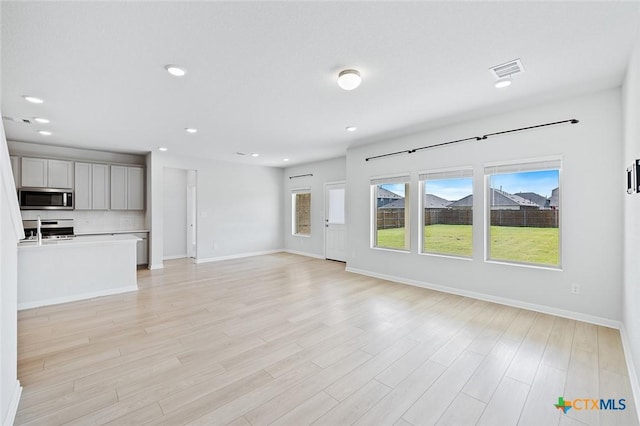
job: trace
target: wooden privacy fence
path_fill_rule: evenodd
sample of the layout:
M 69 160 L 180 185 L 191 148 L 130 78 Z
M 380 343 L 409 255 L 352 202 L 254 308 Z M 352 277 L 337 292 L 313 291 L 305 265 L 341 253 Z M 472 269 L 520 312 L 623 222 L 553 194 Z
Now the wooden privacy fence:
M 554 228 L 558 228 L 558 210 L 491 210 L 491 226 L 527 227 Z M 471 209 L 424 209 L 424 225 L 440 224 L 459 225 L 471 225 L 473 213 Z M 377 209 L 377 229 L 402 228 L 405 224 L 405 213 L 403 208 L 397 209 Z

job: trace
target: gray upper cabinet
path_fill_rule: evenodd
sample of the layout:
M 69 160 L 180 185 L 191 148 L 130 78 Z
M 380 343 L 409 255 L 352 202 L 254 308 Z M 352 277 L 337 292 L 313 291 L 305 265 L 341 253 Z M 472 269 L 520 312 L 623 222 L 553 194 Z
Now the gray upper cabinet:
M 110 194 L 109 189 L 109 166 L 105 164 L 96 164 L 75 162 L 75 210 L 108 210 Z
M 73 162 L 69 161 L 55 160 L 48 160 L 48 187 L 55 188 L 66 188 L 73 189 Z
M 111 185 L 110 201 L 112 210 L 127 210 L 127 167 L 123 166 L 115 166 L 113 165 L 110 167 L 111 171 L 110 181 Z
M 19 157 L 15 156 L 10 156 L 11 166 L 13 174 L 15 184 L 16 188 L 20 188 L 20 179 L 19 166 L 20 162 L 19 161 Z
M 144 210 L 144 168 L 140 167 L 122 166 L 111 165 L 111 210 Z
M 21 187 L 42 187 L 72 189 L 73 187 L 73 162 L 69 161 L 35 158 L 23 157 L 21 163 Z
M 110 193 L 109 170 L 109 166 L 105 164 L 92 164 L 91 177 L 92 209 L 97 210 L 105 210 L 109 209 Z
M 77 210 L 88 210 L 92 209 L 91 177 L 91 173 L 92 165 L 88 163 L 83 163 L 75 162 L 75 193 L 74 208 Z
M 44 159 L 23 157 L 21 163 L 21 185 L 24 187 L 47 187 L 48 177 L 47 179 L 48 160 Z
M 127 210 L 144 210 L 144 169 L 139 167 L 127 167 Z

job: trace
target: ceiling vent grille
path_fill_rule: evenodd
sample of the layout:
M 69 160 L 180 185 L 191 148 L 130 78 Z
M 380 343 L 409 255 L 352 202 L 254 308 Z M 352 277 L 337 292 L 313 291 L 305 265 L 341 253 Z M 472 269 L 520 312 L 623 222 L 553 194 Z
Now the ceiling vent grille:
M 16 122 L 26 124 L 31 124 L 31 122 L 29 119 L 10 117 L 6 116 L 2 116 L 3 121 L 4 120 Z
M 492 74 L 497 79 L 515 75 L 521 73 L 525 71 L 520 59 L 516 59 L 496 66 L 494 66 L 489 69 Z

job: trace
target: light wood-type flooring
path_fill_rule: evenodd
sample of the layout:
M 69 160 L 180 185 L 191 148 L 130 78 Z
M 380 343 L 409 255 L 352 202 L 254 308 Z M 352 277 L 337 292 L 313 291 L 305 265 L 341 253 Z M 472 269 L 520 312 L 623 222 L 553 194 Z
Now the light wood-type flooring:
M 19 312 L 19 379 L 24 389 L 15 424 L 214 425 L 448 425 L 638 425 L 619 332 L 614 329 L 348 273 L 343 264 L 281 253 L 198 265 L 186 260 L 166 261 L 164 270 L 138 271 L 140 291 Z M 566 399 L 626 399 L 626 410 L 569 410 L 566 416 L 553 406 L 561 395 Z

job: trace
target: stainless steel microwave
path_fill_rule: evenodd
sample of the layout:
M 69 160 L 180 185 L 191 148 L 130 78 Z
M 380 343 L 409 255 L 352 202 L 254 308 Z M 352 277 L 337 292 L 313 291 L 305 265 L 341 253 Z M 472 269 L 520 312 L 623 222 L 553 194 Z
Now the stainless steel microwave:
M 48 209 L 73 210 L 73 191 L 66 189 L 42 188 L 21 188 L 18 192 L 18 196 L 21 210 L 37 210 Z

